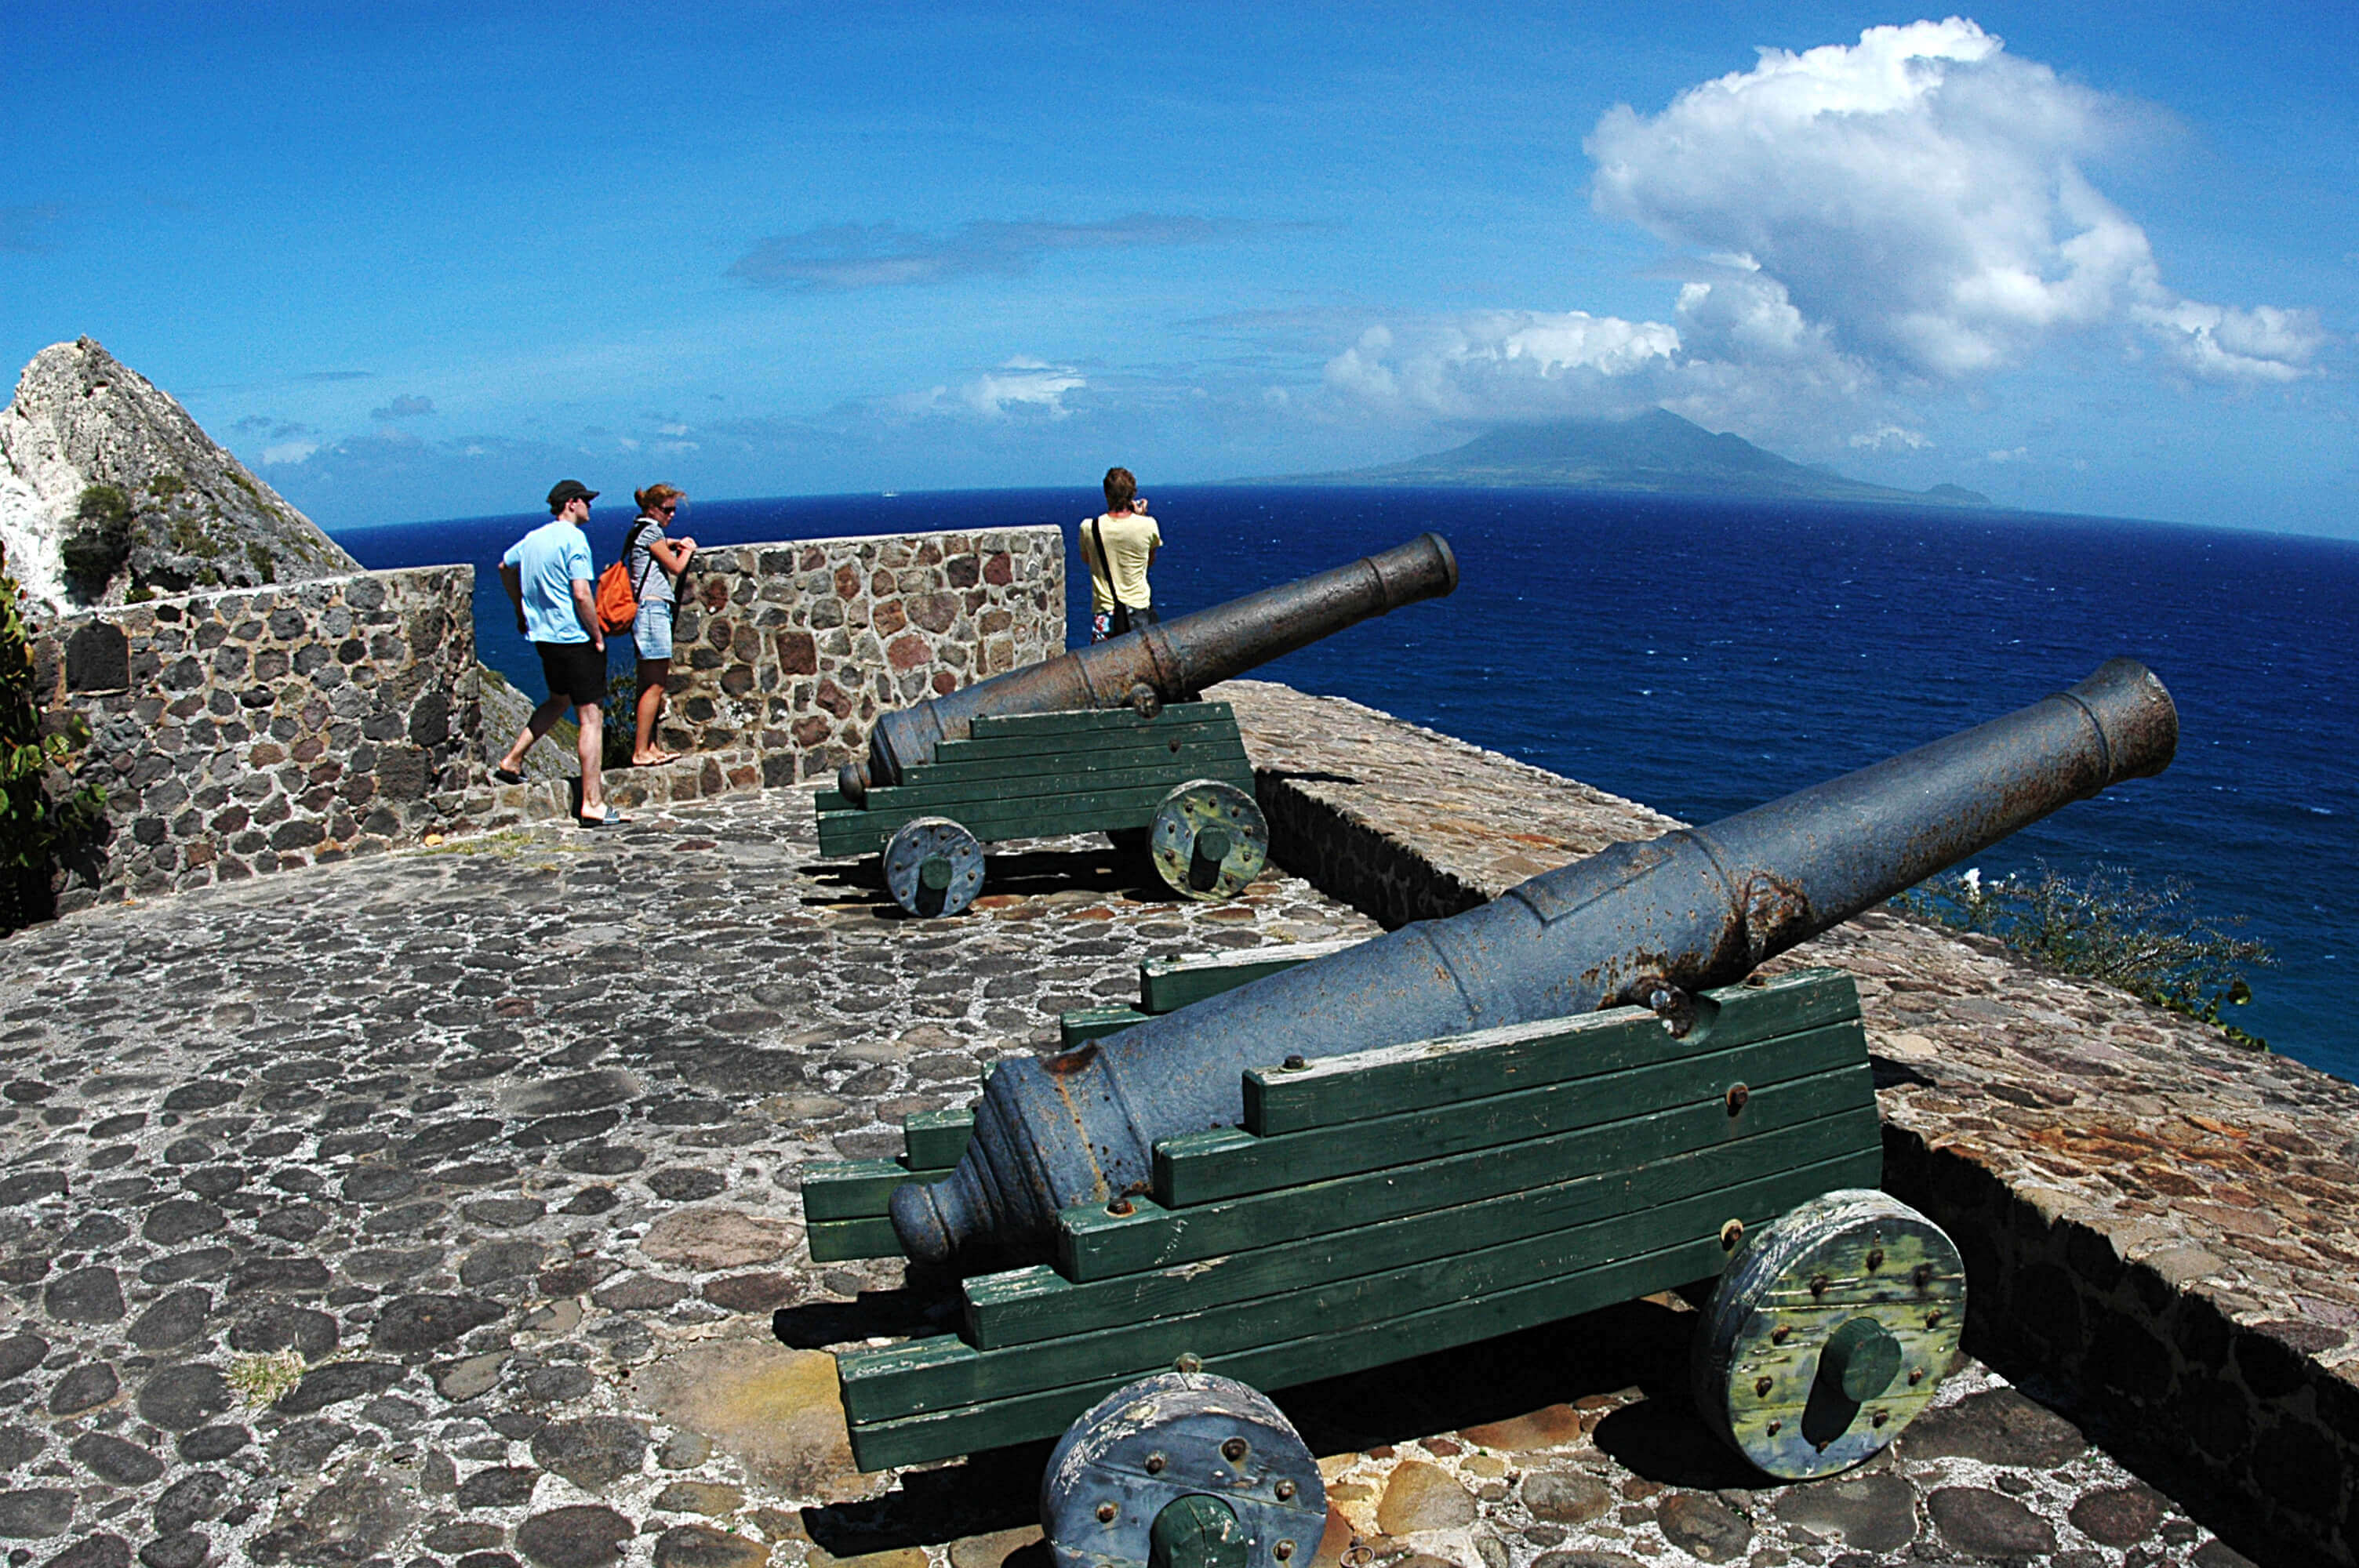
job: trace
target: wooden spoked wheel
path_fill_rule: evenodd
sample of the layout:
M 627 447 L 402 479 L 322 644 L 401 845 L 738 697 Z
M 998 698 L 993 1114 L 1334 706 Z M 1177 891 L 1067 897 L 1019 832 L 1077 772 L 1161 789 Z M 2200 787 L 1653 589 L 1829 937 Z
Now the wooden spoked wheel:
M 1267 863 L 1268 832 L 1266 821 L 1253 797 L 1231 784 L 1199 778 L 1174 788 L 1158 806 L 1149 830 L 1149 849 L 1159 877 L 1183 897 L 1210 902 L 1231 898 L 1258 876 Z
M 1810 1201 L 1742 1238 L 1701 1319 L 1693 1365 L 1696 1401 L 1708 1422 L 1763 1472 L 1785 1479 L 1805 1479 L 1850 1468 L 1880 1452 L 1928 1405 L 1958 1350 L 1966 1304 L 1964 1271 L 1955 1244 L 1931 1221 L 1879 1190 L 1846 1189 Z
M 984 881 L 982 843 L 962 825 L 948 817 L 914 818 L 895 832 L 882 852 L 882 869 L 886 887 L 897 903 L 908 914 L 922 917 L 953 915 L 967 908 Z
M 1074 1422 L 1051 1454 L 1042 1482 L 1040 1521 L 1060 1568 L 1310 1568 L 1326 1525 L 1326 1498 L 1316 1461 L 1284 1415 L 1264 1395 L 1235 1380 L 1201 1373 L 1169 1372 L 1141 1379 L 1116 1391 Z

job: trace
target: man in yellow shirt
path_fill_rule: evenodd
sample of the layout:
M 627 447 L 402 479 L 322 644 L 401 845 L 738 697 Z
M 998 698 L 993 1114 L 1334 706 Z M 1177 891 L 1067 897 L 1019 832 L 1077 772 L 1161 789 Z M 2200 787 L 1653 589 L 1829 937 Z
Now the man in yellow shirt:
M 1107 509 L 1100 516 L 1084 520 L 1080 527 L 1080 552 L 1092 573 L 1093 643 L 1157 621 L 1147 575 L 1162 541 L 1156 522 L 1137 501 L 1136 478 L 1127 469 L 1110 468 L 1102 482 Z

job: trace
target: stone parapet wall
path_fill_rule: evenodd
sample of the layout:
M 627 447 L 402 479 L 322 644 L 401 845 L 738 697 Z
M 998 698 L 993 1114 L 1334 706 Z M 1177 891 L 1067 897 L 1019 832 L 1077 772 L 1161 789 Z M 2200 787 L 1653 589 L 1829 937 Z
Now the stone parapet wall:
M 47 711 L 78 713 L 90 726 L 92 743 L 77 761 L 77 779 L 105 787 L 107 834 L 67 868 L 57 901 L 62 913 L 104 898 L 163 892 L 377 850 L 467 823 L 481 768 L 472 752 L 480 727 L 469 567 L 436 567 L 155 600 L 75 616 L 43 626 L 35 637 L 36 701 Z
M 43 625 L 34 638 L 38 706 L 88 721 L 93 742 L 78 762 L 78 778 L 106 788 L 106 831 L 59 874 L 59 912 L 130 894 L 148 896 L 485 828 L 570 816 L 579 800 L 571 757 L 541 757 L 525 785 L 495 785 L 487 763 L 514 730 L 486 736 L 472 619 L 473 568 L 455 566 L 344 576 L 286 585 L 179 596 L 97 611 Z M 1053 655 L 1063 648 L 1064 565 L 1060 530 L 1041 527 L 733 546 L 700 554 L 679 611 L 664 739 L 688 756 L 660 768 L 607 771 L 607 797 L 625 809 L 677 804 L 822 775 L 856 753 L 880 712 Z
M 662 739 L 673 750 L 699 752 L 742 749 L 758 752 L 771 784 L 824 775 L 864 749 L 869 729 L 879 713 L 1052 656 L 1064 647 L 1064 554 L 1060 529 L 1042 526 L 734 546 L 700 552 L 682 587 Z
M 1996 944 L 1878 912 L 1847 924 L 1766 967 L 1837 966 L 1856 979 L 1885 1125 L 1886 1188 L 1945 1227 L 1969 1265 L 1968 1350 L 2072 1413 L 2223 1536 L 2259 1561 L 2350 1563 L 2359 1557 L 2359 1088 L 2289 1060 L 2241 1049 L 2210 1028 L 2095 982 L 2041 972 Z M 1680 826 L 1644 807 L 1356 705 L 1242 680 L 1207 693 L 1234 702 L 1282 865 L 1389 924 L 1453 913 L 1568 860 Z

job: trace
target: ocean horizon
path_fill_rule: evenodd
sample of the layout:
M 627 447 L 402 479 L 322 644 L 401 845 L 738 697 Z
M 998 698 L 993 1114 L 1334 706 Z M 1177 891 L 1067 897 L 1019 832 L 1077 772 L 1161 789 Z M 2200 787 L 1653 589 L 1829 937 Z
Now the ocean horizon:
M 1152 575 L 1157 605 L 1168 617 L 1309 574 L 1432 529 L 1449 538 L 1462 563 L 1458 593 L 1353 629 L 1254 672 L 1313 692 L 1345 697 L 1702 824 L 2038 701 L 2120 654 L 2146 662 L 2169 687 L 2181 716 L 2181 747 L 2170 770 L 2066 808 L 1969 861 L 1985 877 L 2125 869 L 2143 885 L 2184 884 L 2193 911 L 2269 945 L 2278 966 L 2251 973 L 2255 1000 L 2228 1018 L 2294 1058 L 2359 1082 L 2359 1041 L 2343 1015 L 2340 984 L 2359 945 L 2359 795 L 2347 759 L 2359 683 L 2359 540 L 1973 508 L 1725 499 L 1530 489 L 1231 485 L 1149 487 L 1166 543 Z M 1054 523 L 1068 538 L 1068 643 L 1086 639 L 1086 586 L 1070 568 L 1074 525 L 1099 506 L 1093 488 L 691 501 L 673 530 L 715 545 Z M 371 568 L 462 561 L 475 565 L 478 654 L 529 694 L 541 693 L 538 661 L 518 635 L 493 567 L 541 513 L 336 530 L 333 536 Z M 597 506 L 589 533 L 599 564 L 614 559 L 633 509 Z

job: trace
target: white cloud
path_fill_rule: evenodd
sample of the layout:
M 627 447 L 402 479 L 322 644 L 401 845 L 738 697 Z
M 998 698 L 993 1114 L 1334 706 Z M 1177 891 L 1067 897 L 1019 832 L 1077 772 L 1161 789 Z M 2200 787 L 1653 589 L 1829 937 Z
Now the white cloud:
M 1659 395 L 1655 374 L 1668 367 L 1681 348 L 1679 329 L 1667 324 L 1574 312 L 1478 311 L 1406 324 L 1399 334 L 1381 324 L 1368 328 L 1353 346 L 1327 362 L 1323 377 L 1328 389 L 1359 403 L 1425 416 L 1455 417 L 1607 412 L 1647 406 Z
M 1693 352 L 1717 351 L 1752 363 L 1814 350 L 1838 352 L 1900 374 L 1958 379 L 2017 362 L 2050 334 L 2125 322 L 2156 337 L 2178 369 L 2210 380 L 2281 380 L 2302 374 L 2326 340 L 2311 313 L 2265 308 L 2246 311 L 2186 300 L 2165 288 L 2146 232 L 2082 178 L 2077 163 L 2109 145 L 2120 105 L 2018 56 L 1968 19 L 1869 28 L 1855 46 L 1761 51 L 1757 67 L 1690 88 L 1653 117 L 1619 105 L 1603 115 L 1584 145 L 1595 161 L 1594 205 L 1709 259 L 1716 276 L 1683 287 L 1679 308 Z
M 1026 413 L 1055 419 L 1066 418 L 1072 411 L 1064 404 L 1065 394 L 1087 388 L 1089 381 L 1077 368 L 1017 355 L 955 388 L 943 384 L 882 400 L 877 406 L 900 416 L 965 415 L 997 420 Z
M 1849 438 L 1849 445 L 1854 449 L 1880 450 L 1895 447 L 1919 451 L 1934 445 L 1922 432 L 1886 423 L 1872 430 L 1855 433 Z
M 320 442 L 306 440 L 294 440 L 266 446 L 262 454 L 262 461 L 266 465 L 287 464 L 291 465 L 301 464 L 319 449 Z
M 2027 447 L 2019 446 L 2007 449 L 1995 449 L 1986 452 L 1986 460 L 1995 464 L 2027 461 L 2030 458 Z
M 1062 401 L 1065 394 L 1087 386 L 1087 379 L 1071 368 L 1021 356 L 1007 360 L 1002 366 L 968 383 L 960 392 L 961 399 L 978 413 L 1004 417 L 1016 406 L 1033 406 L 1059 418 L 1069 413 Z

